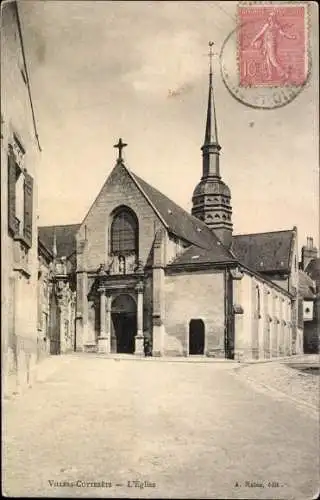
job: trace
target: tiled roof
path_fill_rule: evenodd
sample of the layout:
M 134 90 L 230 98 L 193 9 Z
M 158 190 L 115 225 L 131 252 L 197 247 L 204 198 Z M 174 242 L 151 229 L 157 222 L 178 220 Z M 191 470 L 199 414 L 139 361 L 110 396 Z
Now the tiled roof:
M 230 262 L 237 262 L 231 254 L 222 244 L 216 237 L 215 241 L 212 245 L 211 249 L 200 248 L 194 245 L 190 246 L 171 263 L 167 267 L 176 266 L 190 264 L 216 264 Z
M 314 258 L 316 259 L 312 259 L 308 264 L 306 268 L 306 273 L 314 280 L 318 282 L 319 280 L 320 282 L 320 258 Z
M 304 271 L 300 270 L 299 271 L 299 292 L 301 296 L 305 299 L 314 299 L 316 295 L 315 294 L 315 284 L 313 280 Z
M 38 227 L 39 234 L 39 238 L 43 243 L 48 250 L 52 253 L 53 249 L 54 235 L 55 232 L 56 237 L 57 257 L 61 258 L 60 257 L 64 256 L 68 257 L 76 251 L 76 241 L 75 236 L 77 231 L 80 227 L 80 224 L 73 224 L 69 225 L 47 226 Z
M 129 173 L 161 217 L 167 226 L 168 231 L 171 232 L 178 237 L 203 248 L 209 248 L 215 244 L 216 239 L 211 231 L 206 224 L 190 214 L 176 204 L 166 196 L 135 174 L 128 170 Z
M 232 250 L 241 263 L 255 271 L 261 273 L 270 271 L 289 272 L 290 268 L 290 261 L 292 242 L 294 234 L 294 230 L 280 231 L 254 234 L 238 235 L 233 236 L 232 245 Z

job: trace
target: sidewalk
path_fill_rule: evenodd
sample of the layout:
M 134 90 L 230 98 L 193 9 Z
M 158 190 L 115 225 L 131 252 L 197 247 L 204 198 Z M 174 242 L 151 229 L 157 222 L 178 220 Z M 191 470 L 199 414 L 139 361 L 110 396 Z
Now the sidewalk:
M 255 363 L 238 365 L 236 372 L 240 377 L 245 377 L 247 381 L 262 391 L 268 391 L 276 398 L 285 398 L 290 400 L 298 406 L 303 406 L 313 417 L 318 418 L 319 412 L 320 378 L 316 371 L 304 371 L 298 367 L 319 367 L 319 355 L 300 355 L 267 363 Z

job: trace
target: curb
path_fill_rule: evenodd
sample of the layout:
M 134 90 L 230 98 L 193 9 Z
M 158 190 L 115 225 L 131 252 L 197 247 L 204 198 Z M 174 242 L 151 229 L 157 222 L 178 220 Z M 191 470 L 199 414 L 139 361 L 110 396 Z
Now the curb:
M 83 357 L 89 358 L 90 355 L 96 358 L 101 359 L 119 361 L 137 361 L 161 363 L 171 362 L 184 363 L 211 363 L 215 363 L 229 365 L 239 365 L 239 362 L 236 360 L 221 358 L 214 358 L 206 357 L 192 358 L 180 356 L 181 357 L 172 357 L 166 356 L 160 357 L 148 356 L 144 356 L 126 355 L 90 353 L 91 354 L 85 353 Z
M 294 355 L 282 357 L 276 357 L 267 359 L 255 360 L 245 361 L 238 363 L 243 366 L 248 365 L 262 364 L 269 363 L 280 362 L 278 363 L 289 362 L 293 362 L 306 364 L 310 363 L 311 364 L 320 363 L 320 357 L 316 355 L 309 355 L 314 357 L 313 358 L 317 357 L 317 359 L 308 359 L 308 355 L 304 355 L 298 354 L 299 355 Z

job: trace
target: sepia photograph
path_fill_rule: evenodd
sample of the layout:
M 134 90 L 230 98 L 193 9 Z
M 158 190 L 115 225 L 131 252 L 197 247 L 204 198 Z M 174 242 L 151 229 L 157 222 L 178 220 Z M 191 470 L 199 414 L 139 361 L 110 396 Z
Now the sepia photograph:
M 319 156 L 319 10 L 316 1 L 4 0 L 1 5 L 1 227 L 2 496 L 6 497 L 65 498 L 131 498 L 317 500 L 320 494 L 320 363 L 320 179 Z

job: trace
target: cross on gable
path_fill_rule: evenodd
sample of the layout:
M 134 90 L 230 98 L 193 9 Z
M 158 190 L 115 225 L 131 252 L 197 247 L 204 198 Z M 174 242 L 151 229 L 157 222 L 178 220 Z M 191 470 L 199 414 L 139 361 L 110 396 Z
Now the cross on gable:
M 113 146 L 114 148 L 118 149 L 118 155 L 117 162 L 122 161 L 122 152 L 123 148 L 127 146 L 127 144 L 123 142 L 121 138 L 120 137 L 118 143 Z

